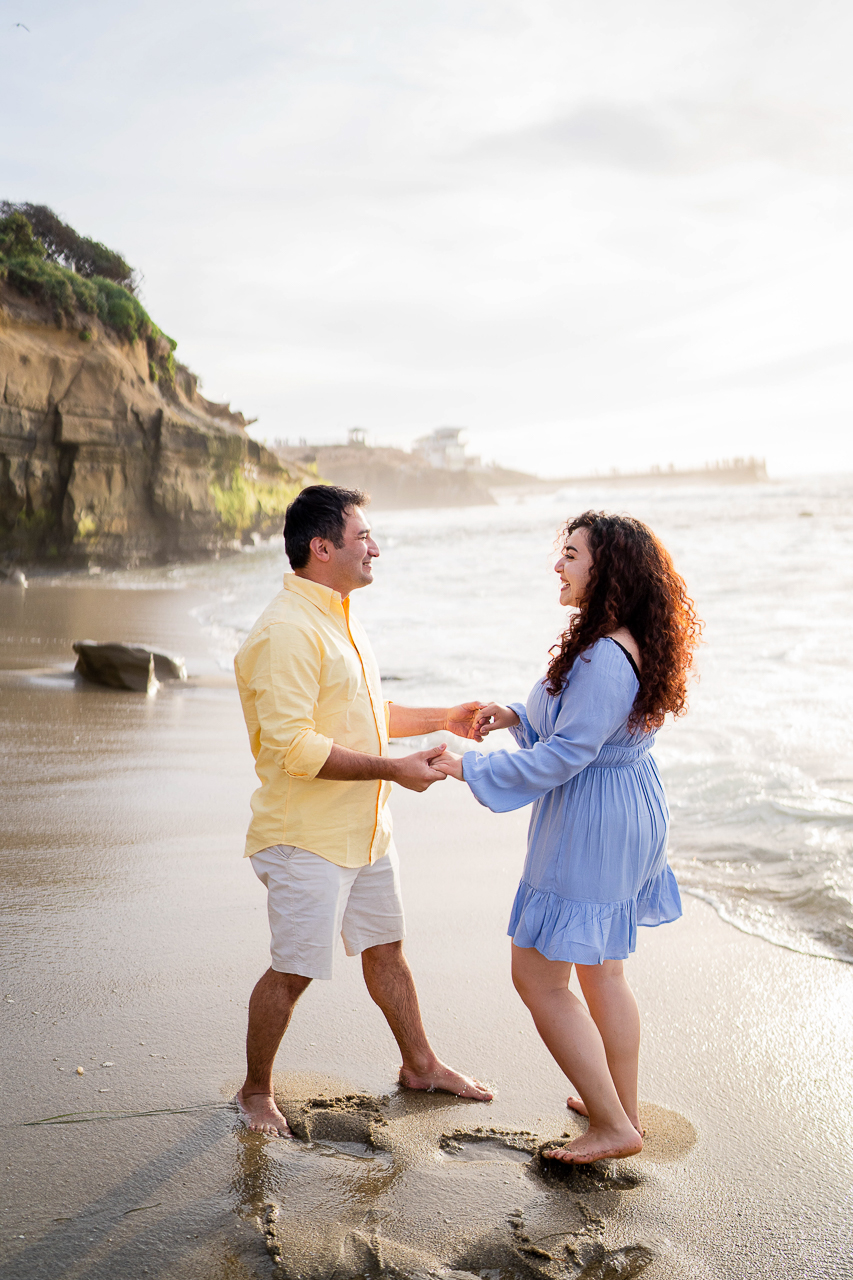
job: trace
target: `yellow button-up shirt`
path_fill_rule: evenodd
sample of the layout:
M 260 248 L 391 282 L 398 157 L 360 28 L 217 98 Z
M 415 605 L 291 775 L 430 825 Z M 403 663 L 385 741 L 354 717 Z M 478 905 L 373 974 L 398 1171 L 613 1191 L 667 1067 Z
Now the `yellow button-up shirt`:
M 302 577 L 287 574 L 282 589 L 262 614 L 234 659 L 237 682 L 260 786 L 254 793 L 245 857 L 276 844 L 296 845 L 341 866 L 358 868 L 386 854 L 391 838 L 388 781 L 336 781 L 317 778 L 334 744 L 374 755 L 388 755 L 388 709 L 382 701 L 378 667 L 367 636 L 338 592 Z

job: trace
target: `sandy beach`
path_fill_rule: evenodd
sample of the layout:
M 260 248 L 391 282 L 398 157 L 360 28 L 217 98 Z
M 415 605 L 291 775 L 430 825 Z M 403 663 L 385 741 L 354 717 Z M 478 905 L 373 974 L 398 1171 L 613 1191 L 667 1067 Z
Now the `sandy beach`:
M 641 1157 L 561 1178 L 545 1176 L 535 1155 L 541 1143 L 583 1127 L 565 1109 L 566 1086 L 510 985 L 506 920 L 523 858 L 527 814 L 492 815 L 451 780 L 421 795 L 398 791 L 392 800 L 410 929 L 407 947 L 433 1043 L 444 1059 L 496 1086 L 490 1106 L 398 1090 L 396 1050 L 385 1022 L 364 991 L 359 965 L 340 953 L 334 982 L 313 984 L 300 1005 L 278 1061 L 277 1090 L 300 1140 L 288 1143 L 240 1133 L 230 1101 L 240 1081 L 247 995 L 269 961 L 264 892 L 241 855 L 254 776 L 234 682 L 214 661 L 205 635 L 190 616 L 191 592 L 68 580 L 0 590 L 3 771 L 2 991 L 3 1161 L 0 1280 L 158 1276 L 168 1280 L 235 1280 L 279 1274 L 301 1279 L 462 1271 L 487 1276 L 741 1278 L 837 1280 L 853 1274 L 851 1111 L 853 1107 L 853 967 L 777 948 L 726 925 L 705 903 L 686 897 L 684 919 L 659 930 L 644 930 L 629 970 L 645 1022 L 640 1086 L 648 1140 Z M 151 697 L 81 686 L 71 675 L 72 639 L 144 641 L 185 655 L 191 679 Z

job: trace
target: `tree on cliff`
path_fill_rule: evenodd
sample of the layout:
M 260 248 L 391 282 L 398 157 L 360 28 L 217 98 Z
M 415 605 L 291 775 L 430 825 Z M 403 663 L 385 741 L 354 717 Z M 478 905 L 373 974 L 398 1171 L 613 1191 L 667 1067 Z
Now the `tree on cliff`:
M 142 338 L 148 345 L 150 378 L 172 388 L 176 371 L 173 353 L 177 344 L 155 325 L 132 290 L 136 282 L 132 268 L 120 256 L 99 243 L 81 236 L 44 206 L 25 204 L 16 205 L 0 201 L 0 280 L 7 279 L 17 290 L 50 306 L 58 326 L 77 326 L 84 341 L 92 337 L 87 316 L 95 316 L 130 343 Z M 33 213 L 34 223 L 25 211 Z
M 138 282 L 136 273 L 118 252 L 110 249 L 102 243 L 80 235 L 69 225 L 65 223 L 46 205 L 1 201 L 0 206 L 0 218 L 6 219 L 14 215 L 23 215 L 29 224 L 35 237 L 40 240 L 47 260 L 68 268 L 85 278 L 101 277 L 121 286 L 129 292 L 135 294 Z

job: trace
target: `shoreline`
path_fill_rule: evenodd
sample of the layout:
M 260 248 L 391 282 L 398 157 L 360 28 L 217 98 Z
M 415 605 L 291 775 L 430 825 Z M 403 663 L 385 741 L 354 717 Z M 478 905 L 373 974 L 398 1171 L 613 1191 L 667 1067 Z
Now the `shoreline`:
M 73 677 L 75 658 L 70 646 L 74 639 L 89 638 L 86 619 L 99 616 L 100 607 L 110 592 L 119 593 L 125 603 L 134 595 L 139 599 L 119 612 L 140 620 L 136 626 L 113 628 L 96 634 L 101 641 L 119 637 L 127 643 L 139 643 L 184 656 L 184 650 L 192 656 L 188 687 L 230 687 L 233 676 L 221 642 L 214 653 L 212 636 L 195 625 L 198 619 L 209 618 L 211 602 L 217 598 L 210 582 L 211 575 L 200 562 L 179 565 L 89 574 L 79 569 L 33 577 L 29 598 L 44 593 L 34 612 L 40 627 L 50 617 L 49 634 L 27 635 L 17 629 L 17 619 L 27 612 L 25 589 L 15 586 L 0 589 L 0 596 L 12 634 L 7 637 L 5 650 L 6 672 L 17 669 L 25 682 L 28 676 L 44 680 L 73 678 L 79 691 L 92 692 L 91 687 Z M 689 856 L 679 848 L 677 830 L 671 856 L 681 891 L 709 904 L 722 920 L 740 931 L 797 954 L 853 965 L 853 957 L 825 947 L 794 917 L 758 914 L 757 922 L 741 917 L 710 886 L 690 882 Z M 251 558 L 241 564 L 241 552 L 218 562 L 214 571 L 226 594 L 232 592 L 243 568 L 252 572 L 251 551 L 242 551 Z M 155 599 L 158 592 L 172 599 L 167 613 L 171 619 L 164 633 L 160 620 L 148 624 L 146 607 L 139 602 Z M 390 744 L 393 754 L 428 746 L 431 738 L 415 738 Z M 59 588 L 75 597 L 59 607 L 50 595 Z M 264 559 L 280 544 L 277 539 L 256 549 Z M 62 636 L 53 634 L 58 615 L 65 619 Z M 499 742 L 484 743 L 480 750 L 500 749 Z M 386 673 L 383 678 L 390 684 L 401 677 Z M 274 592 L 278 578 L 274 576 L 269 589 Z M 13 658 L 10 654 L 13 645 L 21 646 Z M 467 696 L 467 688 L 457 690 L 457 696 Z M 0 676 L 5 660 L 0 654 Z M 430 704 L 436 700 L 428 694 Z
M 246 1000 L 269 958 L 263 891 L 240 856 L 254 776 L 235 689 L 219 669 L 189 609 L 198 593 L 165 586 L 130 592 L 104 585 L 17 603 L 4 593 L 3 735 L 10 766 L 4 775 L 2 1064 L 7 1094 L 0 1280 L 30 1280 L 45 1274 L 220 1280 L 270 1274 L 269 1241 L 291 1249 L 285 1275 L 309 1259 L 318 1269 L 333 1218 L 348 1239 L 379 1237 L 394 1264 L 513 1259 L 521 1238 L 581 1231 L 579 1201 L 603 1224 L 582 1239 L 583 1248 L 651 1248 L 647 1277 L 836 1277 L 849 1265 L 848 1190 L 853 1163 L 845 1132 L 853 1095 L 848 1064 L 853 1047 L 850 971 L 740 932 L 691 895 L 681 922 L 643 931 L 629 970 L 644 1018 L 641 1090 L 650 1138 L 641 1157 L 617 1164 L 636 1181 L 623 1187 L 543 1184 L 520 1152 L 526 1132 L 543 1141 L 580 1126 L 565 1109 L 566 1086 L 510 986 L 505 925 L 524 851 L 526 813 L 492 815 L 452 780 L 421 795 L 396 790 L 392 801 L 409 922 L 408 953 L 435 1048 L 453 1065 L 499 1085 L 491 1106 L 397 1091 L 394 1041 L 363 988 L 358 964 L 339 955 L 333 983 L 314 983 L 299 1006 L 279 1059 L 275 1083 L 287 1109 L 330 1116 L 307 1147 L 236 1134 L 229 1100 L 240 1083 Z M 155 699 L 28 677 L 23 669 L 71 661 L 63 647 L 72 628 L 96 638 L 135 639 L 141 627 L 163 647 L 183 650 L 199 681 L 165 689 Z M 21 1128 L 49 1116 L 102 1109 L 159 1114 Z M 310 1099 L 354 1095 L 368 1101 L 312 1109 Z M 349 1220 L 353 1207 L 386 1216 L 359 1226 Z M 356 1275 L 368 1254 L 346 1253 Z M 524 1230 L 511 1227 L 515 1209 L 523 1210 Z M 385 1147 L 369 1149 L 370 1125 Z
M 775 938 L 771 938 L 755 930 L 749 928 L 730 914 L 725 907 L 714 900 L 711 894 L 703 890 L 678 884 L 682 898 L 687 895 L 708 905 L 723 923 L 748 937 L 757 938 L 769 945 L 794 954 L 834 964 L 853 965 L 853 957 L 830 955 L 824 952 L 808 951 Z

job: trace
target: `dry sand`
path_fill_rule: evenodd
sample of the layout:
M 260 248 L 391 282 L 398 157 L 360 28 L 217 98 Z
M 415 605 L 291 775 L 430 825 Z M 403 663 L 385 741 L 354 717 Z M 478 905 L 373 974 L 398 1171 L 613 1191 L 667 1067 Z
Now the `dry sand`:
M 0 1035 L 4 1106 L 0 1280 L 158 1276 L 175 1280 L 237 1280 L 248 1276 L 337 1277 L 460 1270 L 492 1277 L 663 1277 L 839 1278 L 853 1275 L 850 1215 L 853 968 L 784 951 L 733 930 L 701 902 L 688 899 L 682 922 L 642 934 L 630 971 L 645 1020 L 641 1080 L 648 1143 L 641 1157 L 562 1178 L 544 1176 L 535 1155 L 540 1143 L 582 1127 L 565 1109 L 566 1086 L 510 986 L 505 922 L 523 856 L 526 814 L 492 816 L 451 780 L 420 796 L 398 791 L 393 801 L 409 917 L 408 949 L 431 1037 L 445 1060 L 497 1086 L 491 1106 L 397 1090 L 395 1045 L 361 981 L 358 963 L 341 956 L 333 983 L 315 983 L 303 999 L 280 1057 L 277 1089 L 302 1141 L 268 1140 L 238 1132 L 229 1100 L 240 1081 L 247 996 L 268 961 L 264 892 L 240 856 L 254 777 L 234 685 L 213 663 L 185 593 L 69 583 L 0 589 L 3 768 Z M 185 654 L 194 680 L 155 697 L 79 687 L 70 676 L 72 639 L 144 640 Z M 72 1123 L 30 1124 L 59 1115 Z

